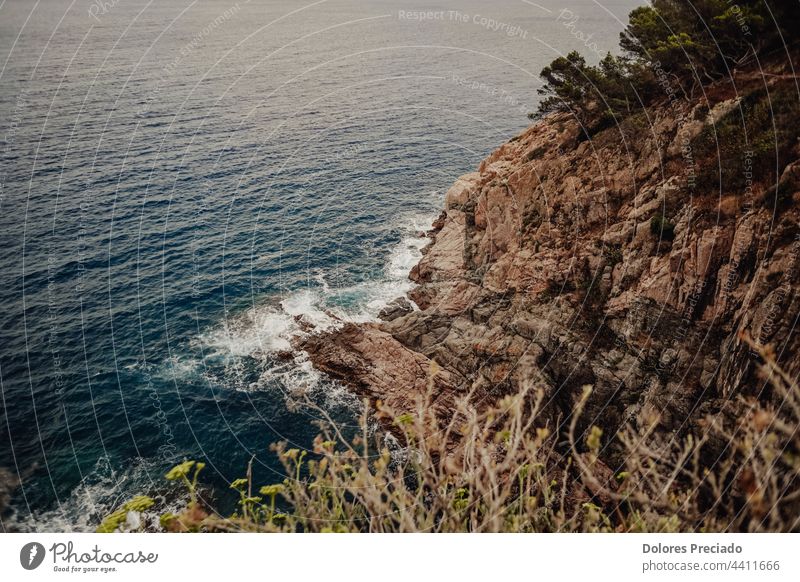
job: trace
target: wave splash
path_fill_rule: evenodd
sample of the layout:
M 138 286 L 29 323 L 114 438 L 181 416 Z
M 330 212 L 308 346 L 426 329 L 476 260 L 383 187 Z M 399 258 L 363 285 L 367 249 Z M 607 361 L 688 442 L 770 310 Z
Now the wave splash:
M 288 396 L 320 391 L 323 384 L 328 394 L 338 394 L 336 401 L 340 404 L 344 394 L 334 389 L 334 383 L 325 379 L 312 367 L 305 354 L 294 350 L 292 340 L 303 335 L 330 331 L 348 322 L 362 323 L 377 320 L 379 312 L 396 298 L 405 295 L 414 285 L 408 278 L 409 272 L 422 256 L 422 250 L 429 240 L 420 233 L 428 228 L 434 217 L 430 215 L 413 215 L 403 221 L 400 241 L 390 249 L 384 268 L 378 277 L 345 287 L 330 286 L 326 272 L 317 272 L 311 279 L 315 284 L 291 294 L 276 303 L 255 306 L 239 314 L 228 317 L 218 326 L 200 335 L 194 345 L 201 358 L 192 360 L 174 358 L 166 364 L 166 371 L 175 379 L 198 374 L 222 389 L 257 390 L 278 386 Z
M 53 508 L 45 510 L 26 512 L 23 506 L 17 506 L 8 516 L 3 518 L 3 525 L 7 531 L 44 533 L 49 532 L 94 532 L 104 518 L 131 499 L 132 492 L 139 494 L 148 494 L 155 499 L 158 512 L 143 512 L 137 518 L 147 531 L 160 531 L 159 515 L 166 512 L 178 513 L 186 507 L 189 501 L 188 494 L 180 488 L 165 488 L 164 468 L 159 461 L 141 458 L 131 461 L 125 469 L 117 470 L 109 457 L 101 457 L 73 490 Z

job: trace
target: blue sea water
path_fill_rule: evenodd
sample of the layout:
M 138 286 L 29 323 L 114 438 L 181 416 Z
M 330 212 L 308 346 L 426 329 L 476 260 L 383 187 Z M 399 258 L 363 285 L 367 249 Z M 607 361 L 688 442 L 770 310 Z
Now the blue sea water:
M 300 448 L 310 446 L 318 413 L 301 403 L 306 396 L 344 423 L 354 420 L 357 400 L 312 370 L 301 354 L 292 353 L 287 339 L 307 322 L 325 327 L 335 317 L 371 320 L 385 304 L 411 287 L 406 277 L 424 241 L 416 236 L 437 214 L 449 183 L 530 123 L 525 114 L 536 108 L 539 70 L 557 55 L 576 48 L 595 61 L 601 51 L 612 50 L 634 0 L 496 0 L 321 0 L 0 0 L 0 395 L 0 468 L 23 479 L 2 518 L 2 529 L 50 531 L 86 530 L 134 493 L 161 491 L 164 471 L 183 457 L 206 461 L 205 477 L 224 506 L 227 483 L 241 475 L 252 458 L 256 480 L 266 483 L 281 478 L 269 443 L 285 440 Z M 421 20 L 417 11 L 436 11 Z

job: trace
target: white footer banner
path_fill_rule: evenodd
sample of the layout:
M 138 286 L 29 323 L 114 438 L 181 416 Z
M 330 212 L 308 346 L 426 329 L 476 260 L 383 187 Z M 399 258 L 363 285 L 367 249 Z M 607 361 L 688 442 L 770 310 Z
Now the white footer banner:
M 151 576 L 155 580 L 278 580 L 285 582 L 313 580 L 357 582 L 363 580 L 386 582 L 418 580 L 456 582 L 523 580 L 588 580 L 593 581 L 662 580 L 754 580 L 765 581 L 800 580 L 800 534 L 411 534 L 401 535 L 355 534 L 0 534 L 0 580 L 140 580 Z

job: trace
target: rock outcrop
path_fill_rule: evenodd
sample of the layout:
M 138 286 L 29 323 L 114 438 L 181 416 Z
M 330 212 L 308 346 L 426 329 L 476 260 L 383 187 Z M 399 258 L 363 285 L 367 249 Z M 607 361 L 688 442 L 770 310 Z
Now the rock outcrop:
M 793 375 L 800 373 L 800 340 L 796 331 L 800 308 L 800 203 L 800 156 L 796 145 L 776 184 L 761 176 L 748 177 L 746 189 L 733 191 L 696 187 L 696 175 L 718 160 L 693 158 L 691 145 L 703 131 L 739 103 L 729 90 L 707 90 L 704 100 L 672 101 L 646 110 L 646 124 L 633 118 L 588 139 L 570 115 L 555 113 L 493 152 L 476 171 L 459 178 L 446 194 L 445 209 L 429 235 L 433 239 L 410 277 L 419 285 L 408 294 L 420 309 L 394 312 L 380 324 L 348 324 L 333 332 L 311 336 L 302 344 L 316 366 L 372 398 L 384 400 L 402 411 L 433 381 L 436 405 L 445 416 L 454 395 L 470 393 L 476 405 L 498 399 L 528 383 L 546 390 L 546 413 L 553 420 L 567 417 L 586 384 L 595 387 L 584 415 L 585 423 L 600 424 L 609 435 L 624 421 L 635 422 L 651 410 L 659 415 L 664 432 L 678 434 L 693 427 L 697 419 L 736 395 L 765 398 L 764 382 L 756 373 L 757 360 L 740 334 L 748 334 L 756 343 L 773 345 L 779 362 Z M 784 80 L 759 80 L 773 87 Z M 442 368 L 431 379 L 433 362 Z

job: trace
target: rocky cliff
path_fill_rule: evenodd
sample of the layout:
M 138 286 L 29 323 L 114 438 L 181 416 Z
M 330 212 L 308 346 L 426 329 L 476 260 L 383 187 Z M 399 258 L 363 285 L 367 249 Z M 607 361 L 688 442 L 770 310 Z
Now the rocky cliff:
M 569 114 L 550 115 L 492 153 L 475 172 L 460 177 L 446 194 L 445 209 L 428 234 L 431 241 L 410 277 L 419 285 L 408 294 L 418 308 L 389 310 L 383 323 L 351 324 L 300 340 L 316 366 L 364 394 L 401 410 L 409 408 L 416 394 L 433 385 L 436 410 L 445 417 L 454 396 L 469 394 L 476 406 L 496 400 L 528 383 L 545 390 L 548 417 L 552 423 L 568 417 L 585 384 L 595 387 L 583 418 L 611 434 L 623 423 L 655 411 L 666 434 L 697 429 L 696 420 L 737 395 L 770 398 L 756 372 L 757 358 L 741 336 L 747 333 L 756 343 L 773 345 L 778 360 L 791 375 L 800 373 L 798 270 L 800 266 L 800 163 L 796 132 L 787 152 L 775 150 L 773 171 L 760 171 L 754 162 L 770 144 L 744 144 L 731 155 L 721 129 L 750 105 L 785 91 L 797 96 L 797 80 L 782 69 L 765 74 L 744 74 L 706 88 L 698 98 L 666 96 L 662 103 L 589 137 Z M 706 145 L 717 135 L 715 148 Z

